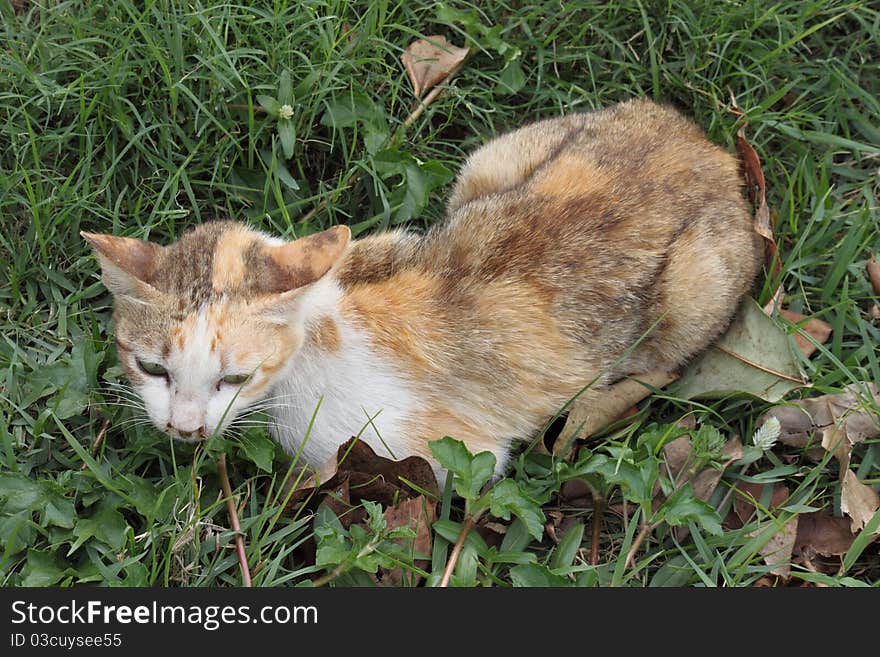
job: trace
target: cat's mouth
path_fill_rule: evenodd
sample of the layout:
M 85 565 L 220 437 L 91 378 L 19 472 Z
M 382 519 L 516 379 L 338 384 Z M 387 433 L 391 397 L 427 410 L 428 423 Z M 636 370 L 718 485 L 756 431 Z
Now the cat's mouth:
M 205 440 L 210 434 L 203 425 L 202 426 L 192 430 L 183 430 L 168 423 L 165 428 L 165 432 L 173 438 L 188 443 L 196 443 Z

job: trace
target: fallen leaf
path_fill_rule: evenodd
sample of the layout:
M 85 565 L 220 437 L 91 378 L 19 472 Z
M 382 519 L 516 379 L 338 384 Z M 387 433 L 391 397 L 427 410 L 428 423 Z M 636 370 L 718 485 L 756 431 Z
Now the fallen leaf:
M 411 43 L 401 57 L 406 70 L 413 87 L 414 95 L 420 97 L 426 92 L 452 74 L 461 66 L 469 52 L 468 48 L 457 47 L 449 43 L 443 35 L 431 35 Z
M 771 278 L 776 279 L 781 272 L 781 262 L 777 255 L 777 249 L 772 228 L 770 211 L 766 201 L 766 183 L 760 160 L 757 153 L 747 140 L 745 136 L 745 130 L 748 125 L 748 121 L 743 121 L 737 130 L 735 137 L 737 154 L 742 165 L 745 182 L 754 206 L 754 230 L 765 239 L 765 263 L 772 272 Z M 729 89 L 734 113 L 743 117 L 743 113 L 739 108 L 734 94 Z
M 835 518 L 827 508 L 818 511 L 799 515 L 798 531 L 793 552 L 796 561 L 811 560 L 815 555 L 830 556 L 837 556 L 845 554 L 852 544 L 855 538 L 850 529 L 850 523 L 844 518 Z
M 794 515 L 777 530 L 759 550 L 767 565 L 772 567 L 770 573 L 785 578 L 789 577 L 793 551 L 796 540 L 800 516 Z M 743 524 L 747 523 L 757 509 L 755 501 L 760 502 L 765 485 L 739 481 L 735 489 L 740 493 L 734 500 L 735 513 Z M 771 514 L 775 508 L 782 506 L 789 497 L 791 491 L 784 485 L 776 483 L 771 494 L 771 499 L 767 507 Z M 773 524 L 779 526 L 776 520 L 770 519 L 761 523 L 759 528 L 748 533 L 749 536 L 756 536 L 766 531 Z
M 702 500 L 707 501 L 719 484 L 724 473 L 728 466 L 743 457 L 743 446 L 738 436 L 734 436 L 727 440 L 722 450 L 722 456 L 719 467 L 706 467 L 691 480 L 695 496 Z
M 771 319 L 766 315 L 754 300 L 746 298 L 740 307 L 727 332 L 686 369 L 681 378 L 671 389 L 672 394 L 685 399 L 704 398 L 719 398 L 738 393 L 745 393 L 770 401 L 778 401 L 791 390 L 809 385 L 800 370 L 790 347 L 787 334 Z
M 880 265 L 872 254 L 869 259 L 866 269 L 873 289 L 874 295 L 880 297 Z
M 439 488 L 433 468 L 423 457 L 412 456 L 396 461 L 379 456 L 364 442 L 353 438 L 338 447 L 336 455 L 323 464 L 291 494 L 288 504 L 291 508 L 303 503 L 315 508 L 322 502 L 326 502 L 338 516 L 345 527 L 364 520 L 364 511 L 359 506 L 362 499 L 376 502 L 387 508 L 392 507 L 401 501 L 419 496 L 422 490 L 433 496 L 439 497 Z M 406 482 L 411 482 L 418 490 Z
M 851 532 L 856 533 L 864 527 L 880 506 L 880 497 L 873 488 L 859 481 L 852 469 L 846 468 L 841 488 L 841 510 L 851 517 Z
M 880 437 L 880 418 L 866 402 L 869 395 L 880 406 L 880 395 L 875 383 L 865 383 L 860 385 L 850 384 L 844 388 L 844 393 L 825 395 L 814 398 L 794 401 L 771 409 L 757 420 L 759 426 L 772 416 L 779 420 L 781 429 L 780 440 L 787 445 L 800 448 L 813 444 L 822 446 L 835 454 L 845 467 L 849 467 L 849 455 L 853 446 L 865 440 Z
M 850 469 L 849 465 L 853 446 L 866 440 L 880 437 L 880 417 L 868 402 L 869 397 L 875 405 L 880 404 L 880 395 L 874 383 L 852 384 L 845 387 L 846 392 L 797 401 L 785 406 L 775 407 L 759 418 L 759 425 L 774 416 L 780 423 L 781 432 L 780 439 L 783 443 L 800 448 L 813 444 L 818 444 L 838 460 L 841 486 L 841 510 L 851 517 L 852 532 L 858 532 L 880 506 L 880 499 L 872 488 L 861 483 Z
M 422 555 L 426 558 L 415 560 L 415 564 L 423 569 L 427 567 L 430 558 L 432 545 L 431 534 L 431 526 L 437 517 L 436 510 L 436 501 L 429 500 L 422 495 L 418 495 L 385 510 L 384 517 L 387 530 L 400 527 L 410 527 L 416 534 L 415 538 L 398 538 L 393 540 L 400 545 L 407 547 L 413 555 Z M 379 577 L 383 586 L 400 586 L 405 583 L 411 587 L 418 583 L 418 576 L 411 572 L 409 581 L 404 582 L 404 571 L 402 567 L 391 569 L 380 568 Z
M 691 439 L 690 435 L 684 435 L 668 443 L 663 449 L 664 455 L 671 476 L 677 489 L 686 483 L 691 482 L 695 496 L 703 501 L 707 501 L 719 483 L 726 469 L 729 465 L 743 456 L 743 447 L 740 439 L 737 435 L 729 438 L 722 448 L 720 457 L 717 465 L 710 465 L 703 468 L 698 472 L 693 472 L 692 467 L 684 468 L 690 463 L 692 451 Z
M 553 447 L 554 454 L 558 455 L 568 454 L 572 447 L 574 438 L 587 438 L 625 415 L 631 407 L 652 394 L 654 389 L 663 387 L 677 378 L 677 374 L 661 370 L 654 370 L 643 374 L 634 375 L 605 388 L 590 388 L 580 395 L 570 406 L 566 422 Z
M 807 316 L 785 309 L 780 309 L 779 314 L 793 324 L 799 324 L 805 320 L 808 320 L 796 330 L 792 335 L 796 344 L 806 357 L 811 356 L 817 349 L 816 345 L 801 334 L 801 331 L 811 336 L 814 340 L 820 344 L 824 344 L 829 338 L 832 331 L 832 327 L 824 321 L 814 318 L 807 319 Z

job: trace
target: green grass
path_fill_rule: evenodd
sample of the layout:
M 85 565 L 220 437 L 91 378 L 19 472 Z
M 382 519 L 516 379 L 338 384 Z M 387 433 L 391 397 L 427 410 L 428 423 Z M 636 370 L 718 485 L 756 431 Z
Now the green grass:
M 113 405 L 105 387 L 123 379 L 111 339 L 110 303 L 80 229 L 168 241 L 196 222 L 226 216 L 292 237 L 344 222 L 357 234 L 405 223 L 420 227 L 441 219 L 449 180 L 472 148 L 525 121 L 599 107 L 639 94 L 673 103 L 695 118 L 717 142 L 732 148 L 737 118 L 728 111 L 731 90 L 749 119 L 749 138 L 763 160 L 790 308 L 824 318 L 834 329 L 832 339 L 804 366 L 815 386 L 803 396 L 832 392 L 853 381 L 880 381 L 880 329 L 867 312 L 875 299 L 863 269 L 871 251 L 880 252 L 878 181 L 880 151 L 880 10 L 872 2 L 533 2 L 529 3 L 393 2 L 136 3 L 26 2 L 20 16 L 0 0 L 0 471 L 0 584 L 234 585 L 241 581 L 211 453 L 179 445 L 130 420 L 130 409 Z M 476 545 L 466 544 L 456 581 L 463 584 L 560 583 L 570 571 L 579 584 L 747 586 L 767 572 L 758 550 L 770 535 L 749 536 L 759 521 L 714 537 L 696 523 L 681 543 L 662 525 L 646 537 L 634 568 L 623 563 L 637 531 L 638 518 L 621 519 L 619 489 L 608 478 L 610 511 L 604 515 L 599 566 L 586 566 L 593 510 L 569 505 L 556 494 L 562 482 L 537 458 L 524 459 L 511 478 L 576 529 L 556 546 L 549 535 L 537 542 L 515 522 L 504 537 L 503 554 L 534 555 L 546 568 L 521 569 Z M 261 434 L 248 446 L 232 441 L 226 446 L 256 584 L 298 584 L 324 576 L 303 548 L 315 528 L 310 515 L 281 513 L 279 495 L 289 462 L 278 452 L 271 472 L 256 465 L 267 456 Z M 477 51 L 451 85 L 409 129 L 392 139 L 415 103 L 398 56 L 411 40 L 438 33 Z M 725 435 L 750 436 L 767 404 L 739 397 L 697 406 L 659 397 L 643 406 L 637 422 L 604 445 L 634 445 L 650 422 L 673 422 L 690 412 Z M 806 505 L 840 511 L 835 464 L 809 462 L 799 451 L 778 448 L 749 471 L 788 483 L 796 514 Z M 829 576 L 794 567 L 794 578 L 844 585 L 880 583 L 876 544 L 854 553 Z M 261 110 L 255 97 L 275 94 L 286 69 L 295 89 L 293 158 L 284 159 L 274 119 Z M 869 441 L 855 450 L 853 470 L 867 483 L 880 483 L 880 442 Z M 435 577 L 443 570 L 448 546 L 438 539 L 428 571 Z M 446 492 L 442 515 L 452 525 L 462 519 L 461 505 Z M 364 582 L 356 567 L 333 580 L 338 584 Z M 734 466 L 718 490 L 719 497 L 741 476 Z M 756 294 L 765 302 L 778 281 L 762 281 Z

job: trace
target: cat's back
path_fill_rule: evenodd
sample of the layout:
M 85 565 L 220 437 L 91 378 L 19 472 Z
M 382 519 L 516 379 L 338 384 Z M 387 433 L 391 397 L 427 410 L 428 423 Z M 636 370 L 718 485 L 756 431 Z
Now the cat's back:
M 737 301 L 752 281 L 758 265 L 759 245 L 744 198 L 737 160 L 724 149 L 712 143 L 695 124 L 672 108 L 637 98 L 597 112 L 579 113 L 534 123 L 491 141 L 471 156 L 459 176 L 450 200 L 448 222 L 433 241 L 434 260 L 447 275 L 476 287 L 499 279 L 530 288 L 552 303 L 554 318 L 563 331 L 584 343 L 601 343 L 617 354 L 661 315 L 675 313 L 683 324 L 664 337 L 660 326 L 660 343 L 678 339 L 686 321 L 697 321 L 701 314 L 711 318 L 711 326 L 697 327 L 698 345 L 689 339 L 686 351 L 693 352 L 724 328 Z M 696 284 L 703 286 L 703 292 L 693 292 Z
M 478 223 L 487 231 L 494 223 L 473 218 L 497 214 L 499 229 L 508 230 L 518 224 L 538 223 L 545 228 L 565 230 L 565 224 L 609 229 L 638 217 L 643 230 L 649 220 L 656 227 L 662 223 L 671 228 L 683 212 L 691 219 L 710 214 L 698 212 L 700 205 L 720 206 L 722 222 L 742 218 L 746 214 L 737 162 L 727 151 L 709 141 L 700 128 L 673 108 L 645 99 L 633 99 L 600 111 L 571 114 L 534 123 L 494 139 L 471 155 L 460 173 L 449 202 L 450 226 L 468 225 L 470 235 Z

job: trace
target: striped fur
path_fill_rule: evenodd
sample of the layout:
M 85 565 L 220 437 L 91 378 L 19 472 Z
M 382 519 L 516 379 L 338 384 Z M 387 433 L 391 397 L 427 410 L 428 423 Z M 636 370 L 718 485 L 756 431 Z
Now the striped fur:
M 645 100 L 634 100 L 601 111 L 538 122 L 498 138 L 475 152 L 464 166 L 449 200 L 447 221 L 423 235 L 392 231 L 352 241 L 345 226 L 286 243 L 234 222 L 204 223 L 168 247 L 103 235 L 85 235 L 99 255 L 106 284 L 116 296 L 116 332 L 123 363 L 159 427 L 179 436 L 201 421 L 209 432 L 222 429 L 249 404 L 270 396 L 277 405 L 273 432 L 290 452 L 298 450 L 315 415 L 303 454 L 316 464 L 354 433 L 396 459 L 415 454 L 431 458 L 426 442 L 449 434 L 464 441 L 472 451 L 493 450 L 502 471 L 513 441 L 530 438 L 583 385 L 598 375 L 601 387 L 629 373 L 679 368 L 721 334 L 758 270 L 760 246 L 743 199 L 737 161 L 674 110 Z M 222 423 L 211 409 L 229 400 L 230 392 L 215 382 L 227 372 L 253 371 Z M 140 370 L 134 358 L 165 364 L 170 376 L 160 383 Z M 655 328 L 623 363 L 611 367 L 654 324 Z M 183 430 L 173 418 L 178 405 L 188 403 Z

